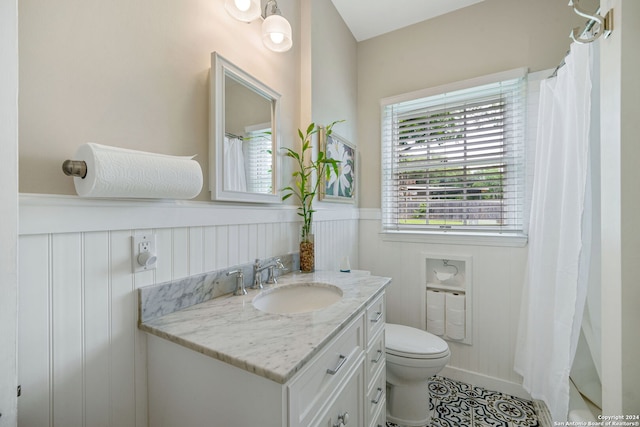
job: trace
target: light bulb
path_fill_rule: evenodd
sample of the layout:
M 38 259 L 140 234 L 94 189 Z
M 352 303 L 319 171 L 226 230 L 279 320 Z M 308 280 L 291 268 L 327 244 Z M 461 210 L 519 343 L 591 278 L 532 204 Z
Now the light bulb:
M 225 8 L 229 15 L 238 20 L 244 22 L 250 22 L 260 17 L 261 13 L 259 2 L 259 0 L 225 0 Z
M 289 23 L 285 18 L 278 14 L 272 14 L 266 17 L 262 25 L 262 37 L 264 45 L 269 49 L 275 52 L 287 52 L 292 46 L 291 27 Z
M 283 42 L 284 38 L 284 34 L 279 32 L 272 32 L 271 34 L 270 32 L 270 37 L 271 41 L 275 44 L 280 44 Z
M 251 0 L 235 0 L 235 5 L 240 11 L 245 12 L 250 8 L 251 4 Z

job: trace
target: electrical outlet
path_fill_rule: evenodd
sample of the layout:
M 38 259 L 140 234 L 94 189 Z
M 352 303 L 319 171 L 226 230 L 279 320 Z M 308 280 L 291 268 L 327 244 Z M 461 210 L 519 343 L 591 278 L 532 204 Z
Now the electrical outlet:
M 132 270 L 134 273 L 151 270 L 156 268 L 157 259 L 156 250 L 156 238 L 155 234 L 141 234 L 132 236 Z

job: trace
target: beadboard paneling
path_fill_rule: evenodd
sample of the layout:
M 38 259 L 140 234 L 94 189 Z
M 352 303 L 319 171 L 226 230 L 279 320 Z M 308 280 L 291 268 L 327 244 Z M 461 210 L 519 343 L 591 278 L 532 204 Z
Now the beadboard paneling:
M 140 202 L 134 204 L 115 202 L 119 218 L 109 223 L 114 229 L 98 226 L 99 218 L 86 218 L 79 224 L 69 220 L 69 216 L 80 216 L 98 212 L 90 201 L 28 196 L 28 210 L 33 212 L 23 220 L 19 246 L 19 324 L 18 373 L 23 392 L 19 402 L 19 427 L 147 427 L 146 335 L 137 329 L 136 289 L 142 287 L 272 256 L 296 251 L 300 226 L 288 207 L 279 213 L 271 209 L 266 217 L 263 210 L 240 207 L 223 209 L 227 219 L 237 217 L 239 222 L 220 223 L 220 218 L 212 219 L 210 225 L 201 221 L 203 217 L 216 217 L 220 207 L 185 209 L 182 221 L 189 226 L 177 226 L 175 211 L 180 211 L 180 206 L 170 206 L 172 227 L 140 228 L 137 216 L 144 203 Z M 317 245 L 316 264 L 318 269 L 337 268 L 341 256 L 350 256 L 353 269 L 358 267 L 358 227 L 357 210 L 343 210 L 337 213 L 326 212 L 316 217 L 315 232 Z M 157 269 L 131 274 L 131 235 L 143 233 L 156 233 L 158 260 Z M 37 220 L 36 208 L 52 228 L 50 233 L 41 232 L 42 224 L 28 223 Z M 98 206 L 112 212 L 117 211 L 107 201 L 98 201 Z M 128 208 L 136 212 L 128 224 Z M 155 203 L 150 203 L 149 212 L 159 209 Z

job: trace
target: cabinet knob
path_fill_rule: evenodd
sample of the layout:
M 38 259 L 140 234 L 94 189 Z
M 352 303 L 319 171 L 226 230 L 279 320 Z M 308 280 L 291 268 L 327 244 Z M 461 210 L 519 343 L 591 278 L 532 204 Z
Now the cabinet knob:
M 347 423 L 348 425 L 349 417 L 349 413 L 347 412 L 342 413 L 344 414 L 338 415 L 337 421 L 338 422 L 332 426 L 334 427 L 344 427 Z

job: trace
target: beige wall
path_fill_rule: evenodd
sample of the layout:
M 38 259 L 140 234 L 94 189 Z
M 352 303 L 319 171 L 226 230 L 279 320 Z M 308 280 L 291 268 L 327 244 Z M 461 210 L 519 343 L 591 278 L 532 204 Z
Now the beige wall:
M 311 46 L 312 58 L 311 70 L 312 106 L 313 120 L 319 123 L 330 123 L 336 120 L 346 121 L 336 126 L 334 131 L 357 145 L 357 52 L 358 46 L 355 39 L 330 0 L 316 0 L 312 2 L 311 14 L 312 20 L 312 42 Z
M 168 1 L 146 0 L 84 1 L 64 0 L 53 2 L 21 0 L 19 5 L 20 83 L 19 121 L 20 125 L 20 192 L 36 193 L 75 194 L 72 180 L 61 173 L 61 163 L 74 154 L 78 145 L 89 141 L 133 149 L 177 155 L 197 154 L 208 183 L 208 113 L 210 53 L 216 51 L 278 92 L 282 95 L 282 143 L 291 146 L 299 121 L 300 100 L 299 93 L 299 1 L 281 0 L 279 6 L 292 25 L 294 33 L 294 48 L 286 53 L 274 53 L 263 47 L 260 36 L 261 20 L 247 24 L 234 20 L 224 11 L 223 0 Z M 198 199 L 209 200 L 206 185 Z
M 584 19 L 577 17 L 564 1 L 552 0 L 523 1 L 519 0 L 486 0 L 480 3 L 449 14 L 362 42 L 358 46 L 358 132 L 361 156 L 361 180 L 368 185 L 361 189 L 360 207 L 371 208 L 380 206 L 380 99 L 386 97 L 520 67 L 528 67 L 531 72 L 555 67 L 565 55 L 570 43 L 568 36 L 570 29 L 581 24 Z
M 286 53 L 273 53 L 263 47 L 260 37 L 260 20 L 247 24 L 236 21 L 224 12 L 223 0 L 185 2 L 155 1 L 130 2 L 122 0 L 111 2 L 63 0 L 54 4 L 20 0 L 20 193 L 75 194 L 72 180 L 61 173 L 60 166 L 64 160 L 73 156 L 78 145 L 91 142 L 176 155 L 196 155 L 208 183 L 208 104 L 210 53 L 216 51 L 282 95 L 281 144 L 291 147 L 297 143 L 297 128 L 306 126 L 310 120 L 323 124 L 339 119 L 347 120 L 335 130 L 352 141 L 356 136 L 356 42 L 330 0 L 314 1 L 281 0 L 278 5 L 294 29 L 294 48 Z M 209 200 L 206 185 L 198 199 Z M 284 162 L 283 171 L 288 176 L 291 166 Z

